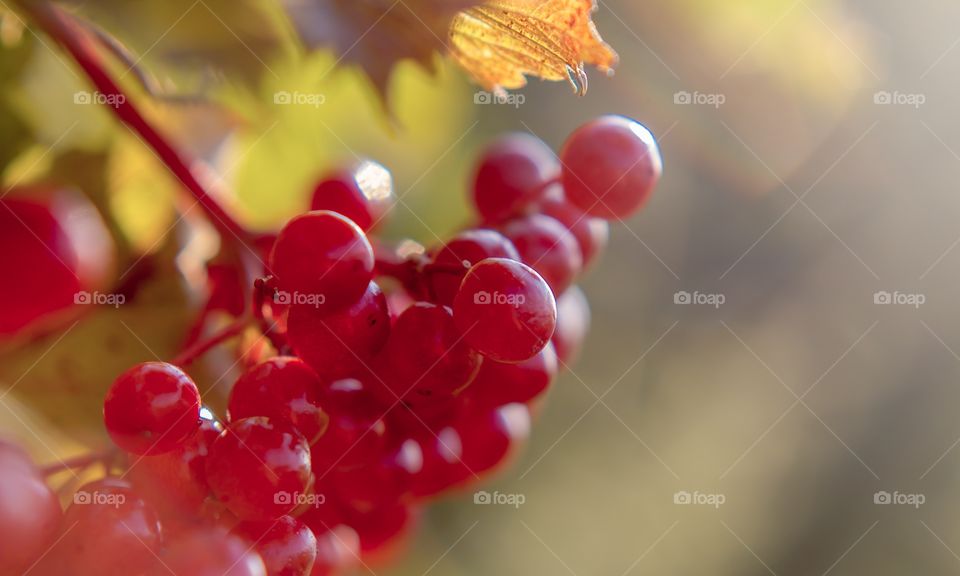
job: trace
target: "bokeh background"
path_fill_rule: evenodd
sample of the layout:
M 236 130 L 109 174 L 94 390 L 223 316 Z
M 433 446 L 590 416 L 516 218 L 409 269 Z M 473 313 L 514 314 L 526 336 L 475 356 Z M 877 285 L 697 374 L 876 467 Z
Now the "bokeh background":
M 433 243 L 469 219 L 465 188 L 474 156 L 487 140 L 506 130 L 531 131 L 557 148 L 575 126 L 603 112 L 623 113 L 645 122 L 660 139 L 667 172 L 645 212 L 614 227 L 609 251 L 582 282 L 593 309 L 593 331 L 578 363 L 558 381 L 519 461 L 485 489 L 524 497 L 522 507 L 474 504 L 470 493 L 431 506 L 408 553 L 395 565 L 369 568 L 385 575 L 570 574 L 580 576 L 659 574 L 953 574 L 960 563 L 960 331 L 956 303 L 960 264 L 960 84 L 960 4 L 927 0 L 909 3 L 871 0 L 602 0 L 595 18 L 603 37 L 619 51 L 622 63 L 612 79 L 593 72 L 588 95 L 577 99 L 566 85 L 531 81 L 519 106 L 475 103 L 476 90 L 452 64 L 438 60 L 435 75 L 406 63 L 393 79 L 389 115 L 360 74 L 324 52 L 296 62 L 272 45 L 264 26 L 221 2 L 94 2 L 78 6 L 143 57 L 138 64 L 181 94 L 206 93 L 212 101 L 158 102 L 149 108 L 183 144 L 206 159 L 236 194 L 230 200 L 247 221 L 267 229 L 306 206 L 310 181 L 326 167 L 360 156 L 374 157 L 392 169 L 401 198 L 388 233 Z M 72 95 L 84 85 L 55 55 L 5 17 L 2 56 L 5 183 L 54 175 L 99 191 L 134 255 L 163 249 L 175 218 L 174 185 L 136 140 L 95 107 L 72 105 Z M 17 388 L 0 409 L 2 428 L 32 446 L 41 461 L 72 450 L 93 427 L 103 388 L 124 366 L 176 347 L 175 297 L 155 286 L 152 309 L 105 311 L 64 335 L 3 348 L 0 380 Z M 322 106 L 275 106 L 270 96 L 280 90 L 324 95 Z M 199 50 L 221 66 L 214 73 L 190 59 Z M 682 304 L 682 293 L 723 304 Z M 245 74 L 259 78 L 253 89 L 242 85 Z

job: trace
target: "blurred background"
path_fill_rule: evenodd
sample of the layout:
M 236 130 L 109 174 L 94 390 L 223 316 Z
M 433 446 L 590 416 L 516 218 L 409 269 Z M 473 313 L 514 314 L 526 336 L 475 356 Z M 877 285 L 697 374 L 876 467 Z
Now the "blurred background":
M 387 234 L 433 244 L 469 219 L 465 189 L 477 150 L 503 130 L 530 131 L 557 148 L 572 129 L 598 114 L 616 112 L 639 119 L 659 137 L 666 176 L 642 215 L 613 227 L 610 249 L 582 282 L 593 309 L 593 329 L 579 361 L 555 386 L 520 460 L 484 490 L 524 497 L 520 507 L 475 504 L 470 493 L 432 505 L 408 554 L 395 566 L 371 568 L 381 575 L 571 574 L 577 576 L 660 574 L 951 574 L 960 562 L 960 447 L 960 330 L 955 303 L 960 271 L 960 165 L 959 4 L 926 0 L 909 3 L 869 0 L 602 0 L 594 21 L 622 60 L 613 78 L 591 71 L 589 93 L 578 99 L 565 84 L 531 81 L 512 105 L 478 103 L 477 90 L 453 64 L 437 59 L 435 75 L 406 62 L 392 79 L 388 114 L 363 75 L 324 52 L 296 61 L 270 39 L 267 26 L 223 2 L 91 2 L 79 8 L 128 45 L 141 66 L 181 95 L 210 94 L 210 101 L 157 102 L 148 108 L 186 146 L 208 162 L 235 193 L 228 199 L 245 221 L 268 230 L 307 206 L 310 184 L 327 166 L 369 155 L 392 169 L 401 197 Z M 100 109 L 71 100 L 84 83 L 8 16 L 0 29 L 4 182 L 27 182 L 52 175 L 89 190 L 116 219 L 127 262 L 162 249 L 176 219 L 173 183 L 148 151 Z M 157 307 L 99 312 L 62 334 L 3 347 L 0 380 L 17 388 L 0 409 L 0 425 L 48 460 L 94 429 L 103 388 L 128 364 L 174 349 L 184 319 L 168 312 L 180 297 L 157 285 L 146 291 Z M 318 105 L 274 106 L 271 96 L 279 90 L 323 95 Z M 198 52 L 221 67 L 215 74 L 192 60 Z M 240 79 L 256 75 L 252 89 Z

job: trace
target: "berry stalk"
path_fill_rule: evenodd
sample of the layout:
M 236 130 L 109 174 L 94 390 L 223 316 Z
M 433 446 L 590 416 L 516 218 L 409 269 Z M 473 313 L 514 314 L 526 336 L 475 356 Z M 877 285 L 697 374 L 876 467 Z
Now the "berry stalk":
M 14 0 L 28 18 L 69 53 L 99 92 L 112 98 L 116 105 L 109 107 L 115 115 L 147 144 L 201 206 L 212 223 L 226 240 L 249 248 L 251 241 L 251 233 L 225 211 L 221 205 L 212 197 L 191 170 L 190 161 L 148 122 L 121 87 L 114 81 L 97 49 L 98 40 L 71 15 L 44 0 Z

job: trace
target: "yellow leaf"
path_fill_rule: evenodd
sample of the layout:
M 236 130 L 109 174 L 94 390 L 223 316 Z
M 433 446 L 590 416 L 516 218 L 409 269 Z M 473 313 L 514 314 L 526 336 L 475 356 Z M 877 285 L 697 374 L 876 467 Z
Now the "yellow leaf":
M 603 71 L 610 73 L 618 58 L 610 46 L 603 42 L 590 16 L 597 8 L 595 0 L 491 0 L 481 5 L 466 9 L 455 17 L 451 25 L 449 35 L 451 54 L 479 84 L 489 90 L 520 88 L 526 84 L 526 76 L 531 75 L 550 80 L 569 80 L 580 95 L 588 89 L 584 64 L 591 64 Z

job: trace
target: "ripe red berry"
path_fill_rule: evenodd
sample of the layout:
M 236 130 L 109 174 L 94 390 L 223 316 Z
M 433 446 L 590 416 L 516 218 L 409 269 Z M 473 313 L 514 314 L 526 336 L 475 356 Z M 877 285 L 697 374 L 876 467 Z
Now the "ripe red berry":
M 335 469 L 349 469 L 369 465 L 382 455 L 386 432 L 386 427 L 383 416 L 387 411 L 373 391 L 361 382 L 353 379 L 344 379 L 333 383 L 324 391 L 322 401 L 331 418 L 328 432 L 312 447 L 313 470 L 319 482 Z
M 42 474 L 19 448 L 0 442 L 0 574 L 21 574 L 33 565 L 49 548 L 57 534 L 62 514 L 59 501 L 47 484 Z
M 302 495 L 307 494 L 311 471 L 309 446 L 301 434 L 287 422 L 269 420 L 263 417 L 253 417 L 232 422 L 211 447 L 206 463 L 207 480 L 214 494 L 232 512 L 242 519 L 265 520 L 274 519 L 289 513 L 296 507 Z
M 104 420 L 107 431 L 115 443 L 125 451 L 137 454 L 158 454 L 171 451 L 181 445 L 196 432 L 199 425 L 200 395 L 195 383 L 182 370 L 171 364 L 160 362 L 147 362 L 135 366 L 119 376 L 108 391 L 104 404 Z
M 242 522 L 231 531 L 251 543 L 262 559 L 268 576 L 309 576 L 317 554 L 317 543 L 315 535 L 303 522 L 290 516 L 283 516 L 275 520 L 254 522 L 250 521 Z
M 228 406 L 228 416 L 231 421 L 254 416 L 267 416 L 273 421 L 284 421 L 294 426 L 310 444 L 316 442 L 327 428 L 329 419 L 322 409 L 319 401 L 322 382 L 312 368 L 299 358 L 281 356 L 269 359 L 253 367 L 239 378 L 231 391 Z
M 316 532 L 317 544 L 317 558 L 310 576 L 332 576 L 336 574 L 340 574 L 346 569 L 357 563 L 360 553 L 360 544 L 358 534 L 351 528 L 344 525 L 339 525 L 322 532 Z
M 580 249 L 582 260 L 582 268 L 587 268 L 604 249 L 609 241 L 609 224 L 606 220 L 588 215 L 565 199 L 559 186 L 554 189 L 557 193 L 548 195 L 537 207 L 538 212 L 555 219 L 565 226 L 573 235 Z
M 311 210 L 327 210 L 339 213 L 350 219 L 365 231 L 369 231 L 384 218 L 394 202 L 392 178 L 389 171 L 378 163 L 367 160 L 349 168 L 337 170 L 327 174 L 317 185 L 312 195 Z
M 415 476 L 421 472 L 423 465 L 423 457 L 420 446 L 415 440 L 406 440 L 371 464 L 361 468 L 335 472 L 330 475 L 329 483 L 340 502 L 348 509 L 366 513 L 376 509 L 392 506 L 410 496 Z
M 407 309 L 397 320 L 380 360 L 380 375 L 393 392 L 392 399 L 400 398 L 409 403 L 428 402 L 433 397 L 442 397 L 466 387 L 474 378 L 481 362 L 480 356 L 468 346 L 467 341 L 458 331 L 452 314 L 449 308 L 428 303 L 420 302 Z
M 557 326 L 552 339 L 561 365 L 569 365 L 576 360 L 590 328 L 591 316 L 589 303 L 585 295 L 579 287 L 573 286 L 564 293 L 557 301 Z
M 431 261 L 424 270 L 433 301 L 447 306 L 451 306 L 463 278 L 471 266 L 487 258 L 503 258 L 519 260 L 520 256 L 513 244 L 499 232 L 488 229 L 470 229 L 457 234 L 432 256 Z
M 74 495 L 73 501 L 65 512 L 60 539 L 57 545 L 51 549 L 50 562 L 56 569 L 55 573 L 83 576 L 100 576 L 106 574 L 139 574 L 151 566 L 160 550 L 161 542 L 161 526 L 156 512 L 134 489 L 129 482 L 115 478 L 107 478 L 83 485 Z
M 649 197 L 662 174 L 662 161 L 656 141 L 648 129 L 634 120 L 621 116 L 608 115 L 596 119 L 578 128 L 568 139 L 561 153 L 563 168 L 562 182 L 567 196 L 571 202 L 590 214 L 608 219 L 625 218 L 639 210 Z
M 352 377 L 364 377 L 369 376 L 374 357 L 385 344 L 390 332 L 390 321 L 386 298 L 376 282 L 370 282 L 364 294 L 356 303 L 337 313 L 329 314 L 317 307 L 302 305 L 292 306 L 288 316 L 288 338 L 296 354 L 309 364 L 324 380 L 331 381 Z
M 454 466 L 461 481 L 473 483 L 480 477 L 488 476 L 503 467 L 516 453 L 529 436 L 531 423 L 529 410 L 524 404 L 509 404 L 493 411 L 467 415 L 455 425 L 461 441 L 461 456 Z
M 531 268 L 519 262 L 503 259 L 489 259 L 476 264 L 466 275 L 454 303 L 454 316 L 458 327 L 464 338 L 472 347 L 491 359 L 502 362 L 520 362 L 531 358 L 544 348 L 552 335 L 556 324 L 556 306 L 554 298 L 545 281 Z
M 540 214 L 533 214 L 512 220 L 503 226 L 503 233 L 511 240 L 521 257 L 522 261 L 538 272 L 546 281 L 556 295 L 562 294 L 573 282 L 582 269 L 583 263 L 580 249 L 572 232 L 554 218 Z
M 183 520 L 200 508 L 209 493 L 206 477 L 205 463 L 210 447 L 223 431 L 223 427 L 206 408 L 200 410 L 200 428 L 183 445 L 170 452 L 158 455 L 130 457 L 128 476 L 136 488 L 156 509 L 164 522 Z
M 559 162 L 551 149 L 543 142 L 530 134 L 518 133 L 507 135 L 492 143 L 481 158 L 476 172 L 473 191 L 473 199 L 479 213 L 485 222 L 496 223 L 517 214 L 541 197 L 550 181 L 558 177 L 560 172 Z
M 415 437 L 420 444 L 423 457 L 423 466 L 421 472 L 415 476 L 411 490 L 414 496 L 418 498 L 430 498 L 439 495 L 463 478 L 463 468 L 460 464 L 463 448 L 459 433 L 453 424 L 439 430 L 435 433 L 423 430 L 416 432 Z
M 529 403 L 545 394 L 558 373 L 558 362 L 556 353 L 552 344 L 548 343 L 543 349 L 530 359 L 516 364 L 508 364 L 489 360 L 484 362 L 474 383 L 465 391 L 463 400 L 469 407 L 469 411 L 489 411 L 511 403 Z
M 314 211 L 292 218 L 281 231 L 274 246 L 269 265 L 280 292 L 277 297 L 282 303 L 315 305 L 331 312 L 353 304 L 362 296 L 373 276 L 374 262 L 373 250 L 363 231 L 345 216 L 329 211 Z
M 372 561 L 382 562 L 389 561 L 404 544 L 411 534 L 417 519 L 417 511 L 408 505 L 402 504 L 379 508 L 366 512 L 351 511 L 348 515 L 346 520 L 347 524 L 357 532 L 359 539 L 361 556 L 366 564 Z

